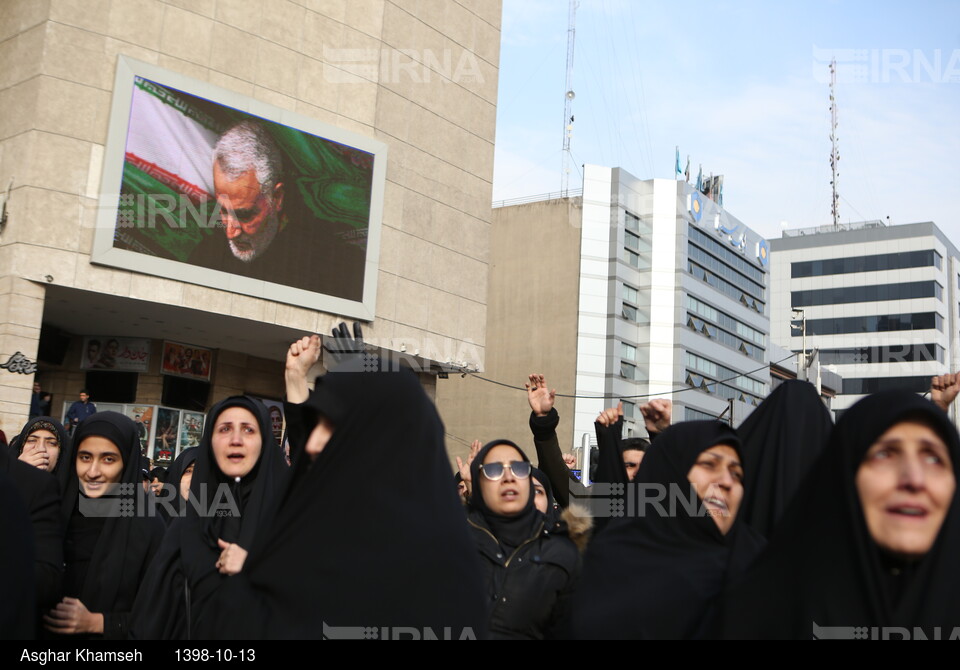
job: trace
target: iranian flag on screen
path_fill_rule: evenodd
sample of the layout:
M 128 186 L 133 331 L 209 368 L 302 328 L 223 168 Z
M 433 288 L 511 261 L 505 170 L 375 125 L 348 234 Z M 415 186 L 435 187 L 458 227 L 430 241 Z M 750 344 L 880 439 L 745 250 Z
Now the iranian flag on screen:
M 212 179 L 212 150 L 225 125 L 197 105 L 194 98 L 137 76 L 133 92 L 125 151 L 125 159 L 116 233 L 116 245 L 139 252 L 184 261 L 202 237 L 213 233 L 216 216 Z

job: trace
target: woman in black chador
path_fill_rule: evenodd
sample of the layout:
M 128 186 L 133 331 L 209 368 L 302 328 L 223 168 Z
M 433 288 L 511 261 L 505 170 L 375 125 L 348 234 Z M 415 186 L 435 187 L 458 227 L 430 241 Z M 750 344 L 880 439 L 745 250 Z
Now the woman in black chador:
M 256 535 L 265 529 L 265 517 L 279 490 L 279 480 L 285 470 L 280 450 L 274 441 L 268 409 L 260 401 L 246 396 L 233 396 L 215 405 L 208 414 L 201 443 L 197 450 L 185 515 L 171 523 L 136 604 L 133 617 L 132 634 L 136 639 L 193 639 L 209 637 L 212 622 L 208 604 L 219 589 L 240 570 L 247 552 L 253 546 Z
M 960 498 L 955 494 L 960 473 L 960 437 L 946 414 L 930 402 L 908 391 L 894 391 L 868 396 L 846 411 L 835 427 L 830 442 L 786 512 L 770 544 L 742 584 L 724 599 L 722 633 L 729 638 L 785 638 L 800 639 L 889 635 L 948 639 L 960 626 Z
M 743 471 L 739 456 L 740 443 L 735 431 L 719 421 L 694 421 L 680 423 L 663 431 L 646 451 L 633 482 L 635 496 L 625 496 L 633 504 L 626 506 L 627 517 L 614 519 L 591 542 L 584 558 L 583 577 L 574 601 L 573 630 L 575 637 L 590 639 L 693 639 L 707 636 L 717 602 L 725 587 L 738 578 L 762 547 L 762 538 L 737 520 L 744 496 Z
M 316 380 L 316 389 L 296 407 L 286 407 L 292 459 L 291 482 L 265 532 L 258 536 L 242 570 L 217 595 L 216 638 L 244 639 L 379 636 L 409 631 L 403 635 L 460 639 L 484 636 L 483 599 L 478 563 L 450 477 L 442 423 L 416 375 L 404 369 L 382 370 L 386 363 L 373 354 L 359 353 L 356 367 L 342 364 Z M 314 362 L 318 354 L 314 338 Z

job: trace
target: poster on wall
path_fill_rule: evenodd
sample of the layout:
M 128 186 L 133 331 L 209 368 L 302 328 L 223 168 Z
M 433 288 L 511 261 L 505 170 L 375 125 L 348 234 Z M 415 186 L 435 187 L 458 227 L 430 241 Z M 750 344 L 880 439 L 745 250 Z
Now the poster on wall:
M 186 448 L 199 446 L 202 438 L 205 416 L 203 413 L 183 411 L 181 415 L 181 421 L 179 445 L 179 450 L 181 451 Z
M 107 336 L 92 336 L 84 338 L 81 356 L 80 368 L 86 370 L 106 370 L 136 372 L 147 372 L 149 367 L 151 344 L 149 339 L 115 337 Z
M 161 407 L 157 411 L 157 416 L 153 450 L 152 455 L 155 465 L 167 466 L 179 455 L 178 438 L 180 427 L 180 420 L 181 410 Z
M 272 431 L 277 445 L 282 444 L 285 418 L 282 401 L 261 398 L 257 398 L 267 406 L 270 416 Z
M 164 341 L 161 373 L 206 381 L 210 380 L 212 357 L 212 350 L 176 342 Z
M 148 448 L 151 431 L 155 407 L 151 405 L 126 405 L 123 413 L 128 417 L 132 419 L 136 425 L 141 448 L 141 455 L 148 456 Z
M 109 135 L 105 154 L 100 217 L 94 243 L 93 262 L 365 319 L 373 318 L 386 166 L 386 145 L 378 141 L 146 63 L 119 56 Z

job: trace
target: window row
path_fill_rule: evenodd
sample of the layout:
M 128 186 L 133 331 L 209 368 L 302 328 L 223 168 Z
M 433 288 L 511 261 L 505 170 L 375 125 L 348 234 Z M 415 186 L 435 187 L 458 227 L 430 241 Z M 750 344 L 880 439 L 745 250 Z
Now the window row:
M 765 383 L 751 378 L 743 374 L 690 352 L 686 352 L 686 366 L 704 374 L 719 380 L 723 380 L 727 383 L 731 383 L 749 392 L 761 395 L 765 394 Z
M 942 268 L 942 256 L 934 250 L 920 250 L 922 251 L 899 252 L 865 256 L 808 261 L 791 263 L 791 277 L 796 278 L 862 272 L 866 272 L 935 266 L 938 270 Z
M 688 421 L 705 420 L 717 420 L 717 416 L 700 411 L 689 407 L 685 407 L 684 420 Z
M 764 314 L 765 303 L 749 295 L 738 287 L 720 278 L 696 264 L 692 262 L 688 262 L 688 271 L 696 278 L 704 282 L 718 290 L 726 296 L 738 301 L 745 306 L 756 311 L 761 314 Z
M 834 288 L 799 291 L 791 292 L 792 307 L 799 307 L 910 299 L 927 298 L 933 297 L 942 301 L 943 287 L 936 281 L 922 281 L 905 283 Z
M 743 323 L 723 312 L 692 296 L 686 295 L 686 307 L 695 312 L 700 316 L 730 331 L 734 332 L 739 336 L 762 347 L 766 347 L 766 334 Z
M 710 380 L 697 374 L 688 371 L 684 382 L 689 386 L 717 396 L 726 400 L 736 400 L 756 406 L 761 402 L 761 398 L 751 395 L 731 386 Z
M 765 272 L 752 264 L 741 255 L 733 251 L 725 245 L 692 225 L 688 225 L 689 238 L 696 243 L 719 257 L 739 271 L 760 284 L 765 285 Z
M 850 317 L 831 319 L 806 319 L 806 335 L 826 335 L 869 332 L 882 332 L 935 329 L 942 331 L 943 327 L 943 318 L 938 312 L 884 315 L 875 315 L 859 317 Z
M 758 361 L 764 361 L 765 350 L 760 348 L 752 344 L 746 342 L 730 333 L 689 314 L 688 312 L 687 326 L 691 329 L 719 342 L 748 356 Z
M 901 377 L 861 378 L 843 379 L 842 394 L 867 394 L 890 390 L 903 390 L 918 393 L 922 393 L 930 389 L 931 376 L 913 376 L 909 377 Z
M 945 350 L 941 345 L 932 344 L 896 345 L 891 345 L 842 349 L 827 349 L 819 351 L 819 359 L 822 364 L 860 364 L 936 361 L 941 363 L 945 362 Z
M 695 245 L 691 243 L 688 246 L 688 257 L 719 276 L 738 286 L 742 286 L 744 290 L 761 299 L 765 298 L 765 290 L 763 285 L 750 279 Z

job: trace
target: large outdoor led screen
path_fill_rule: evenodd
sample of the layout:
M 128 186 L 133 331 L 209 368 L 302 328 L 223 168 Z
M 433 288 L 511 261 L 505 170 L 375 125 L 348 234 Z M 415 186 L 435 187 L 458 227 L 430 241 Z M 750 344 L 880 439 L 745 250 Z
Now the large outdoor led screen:
M 93 262 L 363 319 L 373 319 L 387 147 L 381 142 L 196 80 L 120 56 L 110 129 L 106 150 Z

